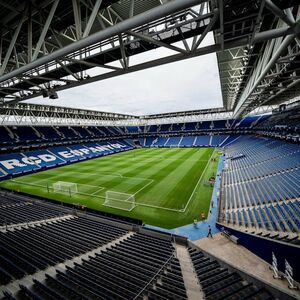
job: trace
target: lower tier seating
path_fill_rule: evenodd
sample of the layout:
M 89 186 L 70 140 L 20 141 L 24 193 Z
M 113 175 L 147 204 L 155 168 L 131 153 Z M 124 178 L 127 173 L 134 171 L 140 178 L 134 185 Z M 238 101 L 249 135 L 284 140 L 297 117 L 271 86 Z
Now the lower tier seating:
M 52 266 L 98 247 L 126 233 L 126 231 L 122 229 L 102 223 L 83 218 L 75 218 L 36 226 L 25 229 L 10 231 L 3 233 L 0 232 L 0 285 L 9 283 L 12 280 L 21 278 L 28 274 L 32 274 L 39 270 Z
M 170 241 L 166 241 L 153 237 L 141 234 L 135 234 L 127 239 L 95 256 L 83 260 L 82 263 L 75 263 L 74 267 L 67 267 L 65 272 L 57 270 L 55 276 L 46 275 L 46 280 L 42 282 L 36 280 L 34 285 L 31 290 L 22 285 L 20 295 L 22 299 L 109 299 L 113 300 L 138 299 L 143 299 L 143 294 L 148 294 L 148 299 L 187 299 L 179 262 L 174 256 L 174 250 Z M 157 277 L 161 278 L 156 284 Z
M 272 295 L 264 288 L 259 288 L 252 283 L 246 281 L 236 272 L 229 271 L 228 269 L 223 267 L 215 260 L 209 258 L 202 252 L 193 248 L 189 248 L 189 253 L 195 269 L 197 276 L 202 288 L 202 290 L 205 295 L 205 299 L 209 300 L 224 299 L 248 299 L 267 300 L 274 299 Z
M 188 299 L 187 282 L 186 272 L 181 272 L 182 260 L 175 248 L 175 242 L 171 236 L 166 235 L 144 229 L 136 228 L 129 224 L 113 222 L 109 219 L 103 219 L 93 214 L 78 216 L 65 209 L 65 215 L 58 217 L 54 220 L 5 228 L 0 231 L 0 299 L 12 300 L 22 299 L 41 300 L 90 299 L 123 300 L 128 299 L 171 300 L 175 299 L 182 300 Z M 258 288 L 249 282 L 245 282 L 239 274 L 222 269 L 217 261 L 211 261 L 207 258 L 202 259 L 202 252 L 194 258 L 194 250 L 190 250 L 191 255 L 197 275 L 207 299 L 245 299 L 274 299 L 268 291 Z M 55 214 L 61 209 L 58 205 L 31 201 L 27 198 L 21 204 L 17 203 L 1 207 L 5 209 L 13 207 L 12 216 L 22 218 L 24 207 L 32 207 L 37 206 L 41 211 L 45 206 L 45 212 L 50 215 Z
M 221 206 L 222 210 L 219 217 L 219 221 L 228 225 L 265 236 L 271 237 L 295 244 L 300 244 L 300 161 L 300 146 L 272 139 L 244 136 L 225 148 L 225 169 L 223 172 L 221 192 Z

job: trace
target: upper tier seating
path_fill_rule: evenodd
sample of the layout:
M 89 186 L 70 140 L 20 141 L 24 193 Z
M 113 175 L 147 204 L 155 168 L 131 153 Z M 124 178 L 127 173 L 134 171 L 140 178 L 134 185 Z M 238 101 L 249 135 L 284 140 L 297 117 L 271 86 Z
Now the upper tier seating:
M 77 132 L 79 137 L 82 138 L 89 138 L 94 136 L 94 134 L 86 127 L 74 127 L 73 129 Z
M 238 127 L 241 128 L 250 128 L 254 126 L 255 125 L 258 118 L 257 116 L 249 116 L 251 117 L 246 117 L 240 120 L 235 121 L 234 126 L 232 127 L 236 128 Z
M 292 131 L 299 132 L 300 128 L 300 113 L 299 109 L 297 110 L 290 110 L 288 111 L 275 114 L 269 118 L 265 119 L 256 126 L 256 127 L 260 129 L 264 129 L 272 131 L 276 130 L 281 131 L 285 131 L 287 130 Z
M 49 126 L 41 126 L 39 127 L 35 127 L 38 132 L 40 132 L 41 135 L 44 140 L 60 140 L 62 137 L 60 133 L 56 130 L 55 131 L 54 127 Z
M 5 151 L 18 148 L 36 148 L 40 145 L 45 145 L 58 142 L 67 144 L 71 141 L 106 138 L 109 137 L 122 137 L 126 135 L 134 135 L 143 134 L 148 135 L 176 133 L 183 135 L 190 133 L 206 134 L 213 132 L 219 134 L 222 132 L 232 130 L 247 129 L 254 125 L 258 126 L 267 117 L 258 117 L 256 116 L 243 119 L 238 121 L 231 120 L 204 121 L 200 122 L 178 123 L 157 125 L 141 126 L 99 126 L 95 127 L 91 126 L 9 126 L 0 126 L 0 150 Z M 217 145 L 217 141 L 210 144 L 212 146 Z
M 230 128 L 230 121 L 222 120 L 218 121 L 213 121 L 212 128 L 215 129 L 221 129 Z
M 60 127 L 57 129 L 61 132 L 61 136 L 62 136 L 66 139 L 75 139 L 79 138 L 79 136 L 77 132 L 71 127 Z
M 10 134 L 6 128 L 7 127 L 1 126 L 0 127 L 0 143 L 3 144 L 10 143 L 12 142 L 14 138 L 13 139 L 13 134 L 10 135 Z
M 129 126 L 124 128 L 124 133 L 125 131 L 126 129 L 128 133 L 138 133 L 140 132 L 140 128 L 137 126 Z
M 36 132 L 33 128 L 34 127 L 26 126 L 18 127 L 20 126 L 16 127 L 10 127 L 10 128 L 14 134 L 14 135 L 18 141 L 35 141 L 41 139 L 40 136 L 38 136 Z
M 88 130 L 94 138 L 95 137 L 104 137 L 105 135 L 105 133 L 98 127 L 89 127 Z
M 183 125 L 185 124 L 182 123 L 178 123 L 180 124 L 172 124 L 172 126 L 171 131 L 176 132 L 182 131 L 183 129 Z

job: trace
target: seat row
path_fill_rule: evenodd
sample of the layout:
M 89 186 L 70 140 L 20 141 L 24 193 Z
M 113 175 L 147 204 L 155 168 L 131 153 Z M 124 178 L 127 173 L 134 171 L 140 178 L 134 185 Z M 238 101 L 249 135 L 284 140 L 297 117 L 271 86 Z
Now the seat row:
M 240 154 L 237 159 L 227 162 L 226 168 L 223 172 L 221 192 L 221 206 L 223 210 L 220 216 L 220 221 L 225 222 L 228 226 L 233 225 L 237 226 L 246 231 L 252 230 L 255 233 L 263 232 L 272 235 L 286 236 L 286 241 L 296 243 L 300 242 L 298 238 L 300 230 L 300 217 L 299 210 L 300 188 L 300 146 L 296 144 L 291 144 L 273 139 L 244 136 L 229 146 L 225 149 L 225 155 L 228 159 L 233 155 Z
M 280 171 L 292 169 L 300 167 L 300 150 L 299 152 L 283 155 L 285 156 L 279 156 L 273 159 L 268 160 L 260 163 L 256 165 L 255 164 L 244 168 L 238 168 L 236 169 L 232 166 L 224 172 L 224 184 L 232 184 L 246 181 L 259 178 L 264 177 L 268 175 L 279 173 Z
M 236 169 L 239 168 L 243 168 L 248 167 L 253 165 L 257 165 L 265 161 L 266 161 L 289 154 L 291 154 L 295 152 L 299 152 L 299 147 L 294 144 L 289 144 L 282 141 L 274 140 L 269 141 L 271 142 L 266 142 L 263 144 L 256 145 L 256 146 L 249 154 L 249 149 L 243 149 L 242 151 L 244 155 L 241 159 L 231 161 L 232 168 Z
M 107 243 L 125 234 L 126 230 L 99 222 L 83 218 L 75 218 L 71 219 L 56 221 L 52 223 L 29 227 L 28 229 L 15 230 L 4 233 L 0 233 L 0 285 L 9 283 L 12 280 L 19 279 L 26 275 L 35 273 L 35 272 L 57 264 L 87 252 Z
M 272 295 L 264 288 L 260 288 L 249 282 L 242 279 L 242 277 L 236 272 L 229 271 L 227 268 L 221 267 L 219 263 L 215 260 L 211 259 L 198 250 L 193 248 L 189 248 L 189 253 L 197 275 L 200 284 L 203 292 L 205 295 L 205 299 L 209 300 L 222 299 L 246 299 L 267 300 L 274 299 Z
M 55 276 L 46 275 L 46 280 L 42 282 L 35 280 L 35 283 L 31 289 L 21 286 L 20 297 L 26 299 L 100 299 L 113 300 L 142 299 L 146 293 L 149 299 L 177 299 L 182 300 L 187 298 L 180 267 L 178 260 L 174 257 L 174 250 L 170 241 L 165 241 L 158 238 L 136 233 L 127 239 L 104 251 L 79 263 L 75 263 L 75 267 L 67 267 L 65 272 L 57 270 Z
M 277 202 L 300 197 L 300 170 L 298 167 L 297 169 L 276 174 L 262 178 L 260 178 L 246 182 L 223 186 L 223 207 L 229 209 L 239 208 L 265 204 L 268 203 Z
M 0 196 L 0 207 L 1 209 L 6 206 L 11 206 L 17 204 L 21 202 L 24 202 L 19 198 L 15 197 L 5 193 L 3 193 L 1 191 Z
M 300 232 L 300 200 L 292 201 L 287 203 L 272 205 L 261 207 L 256 208 L 256 207 L 228 212 L 226 214 L 226 222 L 243 226 L 250 227 L 258 227 L 263 229 L 272 231 L 293 232 Z
M 0 211 L 0 226 L 14 224 L 29 222 L 41 220 L 56 217 L 63 214 L 59 209 L 54 206 L 50 207 L 37 203 L 24 202 L 26 203 L 21 203 L 17 205 L 11 206 L 2 207 Z

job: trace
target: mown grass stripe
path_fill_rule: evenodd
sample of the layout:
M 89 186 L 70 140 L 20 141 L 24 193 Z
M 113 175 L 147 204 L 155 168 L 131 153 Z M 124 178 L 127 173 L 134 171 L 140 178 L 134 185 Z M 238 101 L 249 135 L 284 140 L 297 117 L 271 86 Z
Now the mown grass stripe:
M 170 228 L 190 223 L 196 215 L 203 211 L 207 214 L 212 192 L 212 188 L 205 183 L 216 170 L 217 162 L 212 161 L 204 172 L 205 165 L 213 149 L 197 148 L 187 148 L 183 149 L 173 148 L 159 148 L 152 149 L 147 148 L 129 151 L 64 166 L 30 175 L 19 177 L 18 180 L 36 184 L 49 184 L 60 180 L 79 183 L 79 187 L 85 194 L 80 194 L 70 197 L 66 194 L 48 193 L 46 187 L 31 186 L 10 181 L 2 182 L 1 186 L 68 203 L 80 203 L 91 208 L 107 212 L 140 219 L 149 224 Z M 129 212 L 101 205 L 104 200 L 101 196 L 105 194 L 106 189 L 118 189 L 126 193 L 134 193 L 144 187 L 151 179 L 155 180 L 136 195 L 137 202 L 143 202 L 159 208 L 138 206 Z M 203 176 L 189 205 L 185 212 L 163 210 L 158 207 L 173 207 L 181 209 L 192 192 L 202 172 Z M 129 178 L 119 178 L 117 173 L 127 177 L 142 177 L 147 179 Z M 88 184 L 94 187 L 87 187 Z M 95 192 L 97 197 L 93 196 Z

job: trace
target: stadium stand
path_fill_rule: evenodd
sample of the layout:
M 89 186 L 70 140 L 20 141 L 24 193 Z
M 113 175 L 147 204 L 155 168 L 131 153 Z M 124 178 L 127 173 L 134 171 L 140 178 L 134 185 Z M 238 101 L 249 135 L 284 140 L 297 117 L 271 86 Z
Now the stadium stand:
M 202 147 L 205 146 L 209 146 L 210 144 L 211 136 L 207 135 L 202 135 L 204 136 L 196 136 L 196 138 L 194 144 L 196 146 Z
M 105 138 L 113 139 L 124 138 L 125 136 L 129 138 L 136 138 L 142 136 L 150 137 L 154 135 L 159 138 L 169 137 L 171 138 L 166 145 L 164 145 L 166 141 L 159 141 L 152 146 L 178 146 L 181 139 L 190 134 L 201 136 L 208 135 L 214 132 L 215 136 L 212 141 L 203 140 L 201 145 L 212 146 L 218 146 L 222 141 L 223 136 L 231 135 L 240 130 L 253 129 L 254 123 L 256 126 L 256 130 L 261 130 L 260 124 L 266 122 L 268 118 L 252 117 L 248 117 L 238 122 L 234 122 L 234 120 L 225 120 L 185 123 L 156 125 L 146 126 L 110 127 L 101 126 L 97 127 L 71 126 L 0 126 L 0 148 L 2 152 L 10 150 L 27 149 L 35 149 L 41 146 L 46 147 L 55 143 L 58 145 L 73 143 L 88 142 L 92 140 L 99 141 Z M 194 146 L 198 146 L 201 144 L 196 142 Z M 151 143 L 147 143 L 147 146 L 151 146 Z M 193 147 L 193 144 L 188 145 Z
M 39 290 L 45 291 L 59 298 L 75 297 L 78 292 L 86 296 L 109 299 L 134 299 L 140 292 L 142 287 L 147 286 L 148 282 L 161 270 L 167 261 L 170 265 L 170 268 L 174 270 L 169 273 L 162 275 L 161 284 L 157 284 L 156 288 L 149 289 L 149 299 L 157 297 L 161 299 L 166 298 L 186 299 L 186 295 L 184 286 L 180 269 L 175 269 L 178 265 L 178 261 L 173 256 L 172 246 L 170 242 L 140 234 L 134 234 L 134 235 L 105 251 L 88 260 L 84 260 L 82 264 L 75 264 L 75 268 L 67 268 L 66 273 L 58 272 L 55 278 L 48 275 L 45 283 L 37 282 L 32 289 L 37 292 L 37 296 L 43 295 Z M 79 291 L 74 291 L 74 283 L 80 283 Z M 27 291 L 23 289 L 25 295 Z M 173 284 L 176 283 L 177 287 Z
M 246 281 L 236 272 L 229 271 L 228 269 L 223 267 L 215 260 L 208 257 L 202 252 L 195 248 L 190 247 L 188 250 L 195 269 L 196 273 L 205 295 L 205 299 L 250 299 L 272 299 L 272 294 L 264 288 L 259 288 L 254 285 Z
M 223 221 L 227 224 L 234 225 L 249 230 L 253 230 L 260 234 L 262 230 L 271 237 L 273 236 L 287 242 L 296 243 L 300 243 L 299 236 L 300 228 L 299 217 L 300 175 L 299 169 L 300 165 L 300 150 L 299 145 L 291 144 L 281 141 L 264 138 L 260 138 L 244 136 L 226 148 L 225 153 L 227 159 L 226 168 L 223 173 L 222 196 Z M 231 159 L 239 154 L 243 155 L 236 159 Z
M 35 127 L 35 128 L 40 134 L 43 140 L 47 140 L 51 141 L 60 139 L 61 138 L 57 131 L 56 132 L 52 126 L 41 126 L 39 127 Z
M 65 146 L 53 147 L 42 150 L 0 155 L 0 166 L 6 173 L 3 177 L 23 174 L 45 169 L 46 168 L 50 168 L 64 164 L 71 163 L 83 160 L 128 150 L 133 148 L 133 145 L 128 143 L 124 140 L 114 140 L 112 143 L 104 142 L 80 144 Z
M 66 139 L 77 139 L 78 137 L 78 133 L 71 127 L 59 127 L 57 130 L 60 132 L 62 137 Z
M 96 0 L 0 1 L 0 274 L 0 300 L 185 300 L 281 300 L 300 299 L 300 59 L 300 0 L 294 0 Z M 206 59 L 201 68 L 197 62 L 208 53 L 213 56 L 213 63 Z M 67 91 L 76 87 L 77 92 L 68 96 Z M 173 148 L 171 149 L 139 149 L 144 148 Z M 117 79 L 127 74 L 125 81 Z M 135 149 L 130 153 L 116 154 Z M 188 60 L 191 65 L 181 65 Z
M 220 147 L 224 144 L 229 137 L 228 135 L 213 135 L 212 138 L 211 142 L 211 146 Z
M 125 231 L 108 225 L 81 218 L 70 218 L 70 219 L 48 224 L 42 224 L 36 227 L 31 227 L 26 230 L 22 230 L 8 231 L 4 233 L 0 233 L 2 259 L 8 263 L 0 267 L 2 268 L 1 284 L 6 284 L 13 280 L 15 276 L 13 265 L 17 265 L 21 262 L 21 269 L 17 268 L 19 275 L 15 278 L 20 278 L 27 274 L 33 274 L 37 269 L 42 270 L 46 268 L 50 265 L 55 265 L 73 257 L 84 253 L 94 248 L 104 244 L 116 238 L 121 234 L 125 234 Z M 80 238 L 80 243 L 77 242 Z
M 179 146 L 182 147 L 190 147 L 194 145 L 195 137 L 193 136 L 183 136 L 181 141 L 180 142 Z
M 12 197 L 8 194 L 6 193 L 0 193 L 0 206 L 1 208 L 4 207 L 13 205 L 17 204 L 24 201 L 22 200 L 24 199 L 20 199 L 17 197 L 16 196 Z
M 33 128 L 34 127 L 10 127 L 14 135 L 14 136 L 17 140 L 18 141 L 34 141 L 38 139 L 39 138 Z
M 176 251 L 176 239 L 170 235 L 154 232 L 108 219 L 104 219 L 94 214 L 77 215 L 71 210 L 18 195 L 0 192 L 1 207 L 14 210 L 19 219 L 13 219 L 19 227 L 12 230 L 9 225 L 0 231 L 0 282 L 3 299 L 145 299 L 188 299 L 188 292 L 186 288 L 187 279 L 182 272 L 182 258 Z M 190 255 L 194 269 L 200 284 L 205 294 L 205 299 L 220 299 L 229 295 L 234 299 L 241 299 L 245 297 L 255 297 L 255 299 L 273 299 L 272 293 L 265 288 L 259 288 L 242 274 L 220 266 L 219 261 L 209 259 L 200 251 L 181 245 Z M 23 225 L 23 215 L 28 223 Z M 40 220 L 41 214 L 44 214 L 44 219 Z M 55 220 L 48 218 L 58 216 Z M 37 220 L 42 222 L 30 223 Z M 29 209 L 35 207 L 34 211 Z
M 168 139 L 164 145 L 164 146 L 169 147 L 178 147 L 180 142 L 182 138 L 183 137 L 172 137 L 168 138 Z
M 28 222 L 28 220 L 32 221 L 36 221 L 44 219 L 49 219 L 61 215 L 61 211 L 53 207 L 49 208 L 46 206 L 38 203 L 34 203 L 28 202 L 15 204 L 12 200 L 6 199 L 10 202 L 7 202 L 6 206 L 1 206 L 0 217 L 0 226 L 15 224 Z
M 142 147 L 220 147 L 224 155 L 225 165 L 221 178 L 219 223 L 222 228 L 231 229 L 294 246 L 300 244 L 300 171 L 300 149 L 298 144 L 286 142 L 280 135 L 268 136 L 273 117 L 247 117 L 240 120 L 223 120 L 202 122 L 156 125 L 144 127 L 46 127 L 0 127 L 1 135 L 0 175 L 3 179 L 42 170 L 135 148 L 137 140 Z M 13 195 L 3 194 L 0 199 L 0 283 L 4 288 L 3 299 L 71 299 L 75 298 L 140 299 L 147 295 L 148 299 L 187 299 L 189 293 L 172 238 L 153 237 L 149 232 L 139 233 L 131 227 L 127 228 L 98 219 L 91 215 L 87 217 L 76 216 L 71 210 L 67 212 L 55 206 Z M 206 299 L 245 299 L 274 299 L 269 291 L 235 271 L 224 267 L 216 260 L 211 259 L 198 249 L 188 249 L 198 281 Z M 36 276 L 28 286 L 25 279 L 29 274 L 39 274 L 43 272 L 42 281 Z M 43 274 L 50 266 L 55 267 L 55 272 Z M 69 261 L 63 268 L 56 267 Z

